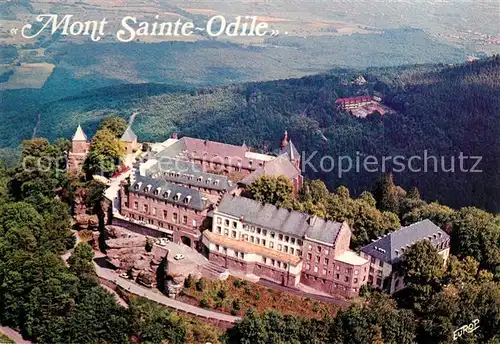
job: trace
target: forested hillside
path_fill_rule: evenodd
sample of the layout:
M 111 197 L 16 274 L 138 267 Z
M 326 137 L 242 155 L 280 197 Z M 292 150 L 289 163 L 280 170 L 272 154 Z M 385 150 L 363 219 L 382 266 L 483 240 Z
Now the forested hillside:
M 500 58 L 498 57 L 458 66 L 418 66 L 357 71 L 337 69 L 325 74 L 296 79 L 200 89 L 182 93 L 164 93 L 172 91 L 161 86 L 140 85 L 112 87 L 49 104 L 40 111 L 41 119 L 38 135 L 53 139 L 61 136 L 70 137 L 79 121 L 88 133 L 93 133 L 101 118 L 112 115 L 126 117 L 132 112 L 138 112 L 133 128 L 141 140 L 164 140 L 175 130 L 181 134 L 239 144 L 244 142 L 258 150 L 276 150 L 285 129 L 295 144 L 308 158 L 314 151 L 318 152 L 312 163 L 317 169 L 323 152 L 333 157 L 349 156 L 354 160 L 357 155 L 394 156 L 401 155 L 407 157 L 428 155 L 443 156 L 446 170 L 454 156 L 456 172 L 434 172 L 432 163 L 428 173 L 403 172 L 394 174 L 396 182 L 406 188 L 417 185 L 426 201 L 438 201 L 455 207 L 473 205 L 495 211 L 500 209 L 498 197 L 500 193 L 500 147 L 497 143 L 500 132 Z M 361 119 L 339 112 L 334 103 L 338 97 L 369 94 L 375 93 L 382 95 L 385 104 L 396 110 L 397 114 L 386 116 L 374 115 Z M 329 173 L 314 172 L 312 168 L 306 168 L 306 175 L 311 178 L 324 179 L 330 189 L 345 184 L 354 195 L 373 187 L 382 172 L 352 171 L 339 176 L 337 167 Z M 483 156 L 477 168 L 483 171 L 479 173 L 459 172 L 458 158 L 461 151 L 464 156 Z M 369 82 L 361 87 L 348 82 L 360 74 Z

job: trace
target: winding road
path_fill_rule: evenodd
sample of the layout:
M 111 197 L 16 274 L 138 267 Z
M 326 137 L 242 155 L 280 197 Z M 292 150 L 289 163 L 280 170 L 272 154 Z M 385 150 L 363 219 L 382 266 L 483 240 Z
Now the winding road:
M 167 297 L 153 290 L 139 285 L 129 280 L 118 277 L 114 271 L 100 266 L 94 262 L 97 276 L 110 282 L 120 287 L 129 292 L 139 296 L 144 297 L 158 303 L 166 306 L 178 312 L 196 316 L 204 319 L 213 320 L 221 322 L 233 324 L 242 319 L 239 317 L 233 316 L 226 314 L 217 312 L 194 306 Z

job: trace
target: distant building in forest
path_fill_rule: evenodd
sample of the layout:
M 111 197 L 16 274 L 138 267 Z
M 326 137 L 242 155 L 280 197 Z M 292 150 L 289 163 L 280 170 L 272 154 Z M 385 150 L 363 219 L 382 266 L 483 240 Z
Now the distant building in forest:
M 354 96 L 356 97 L 341 98 L 337 99 L 335 103 L 338 106 L 345 110 L 353 109 L 369 104 L 372 100 L 370 96 Z

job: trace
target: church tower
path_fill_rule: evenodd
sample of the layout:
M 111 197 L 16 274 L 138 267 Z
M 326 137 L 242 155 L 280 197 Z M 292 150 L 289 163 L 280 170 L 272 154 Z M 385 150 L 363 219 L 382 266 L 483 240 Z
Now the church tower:
M 68 171 L 73 172 L 78 172 L 81 168 L 85 160 L 88 153 L 90 147 L 90 143 L 86 135 L 83 131 L 79 124 L 75 133 L 72 138 L 72 148 L 68 155 L 68 160 L 67 167 Z
M 280 155 L 287 154 L 290 161 L 300 170 L 300 162 L 301 158 L 299 153 L 292 141 L 288 139 L 288 132 L 286 131 L 285 130 L 284 135 L 280 146 L 281 148 Z
M 87 154 L 90 146 L 90 142 L 89 144 L 86 134 L 83 131 L 80 125 L 78 125 L 77 129 L 72 139 L 72 153 L 81 154 Z
M 284 135 L 282 139 L 281 144 L 280 146 L 282 151 L 288 146 L 288 133 L 285 129 Z

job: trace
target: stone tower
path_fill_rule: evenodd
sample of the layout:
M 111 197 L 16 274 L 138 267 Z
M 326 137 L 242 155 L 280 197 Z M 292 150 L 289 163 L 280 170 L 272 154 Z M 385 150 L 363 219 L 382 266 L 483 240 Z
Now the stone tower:
M 287 154 L 290 161 L 300 170 L 300 165 L 301 157 L 298 151 L 292 141 L 288 139 L 288 132 L 286 131 L 285 130 L 283 138 L 280 145 L 281 149 L 280 155 L 285 154 Z
M 80 171 L 90 148 L 90 144 L 87 138 L 80 125 L 79 125 L 72 139 L 72 148 L 68 155 L 68 164 L 67 169 L 71 172 L 76 172 Z

